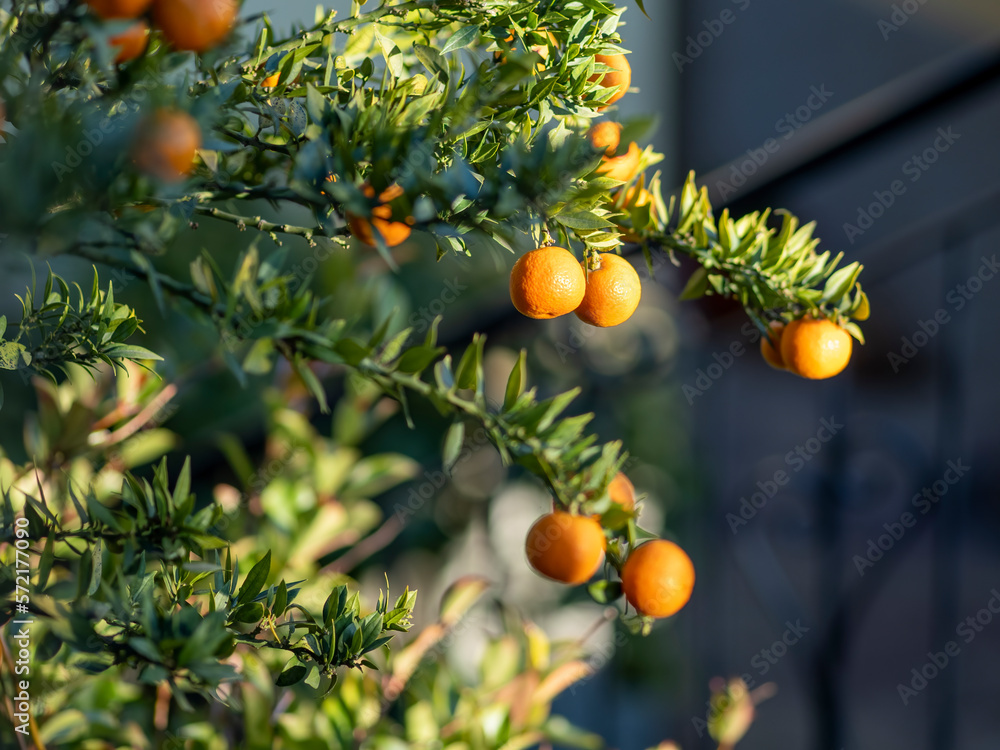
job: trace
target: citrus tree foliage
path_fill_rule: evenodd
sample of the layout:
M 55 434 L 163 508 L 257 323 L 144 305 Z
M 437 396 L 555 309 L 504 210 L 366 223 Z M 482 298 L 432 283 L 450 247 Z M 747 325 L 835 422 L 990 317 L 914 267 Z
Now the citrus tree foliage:
M 138 701 L 145 686 L 168 686 L 179 706 L 201 713 L 189 723 L 153 719 L 158 730 L 207 747 L 218 746 L 205 701 L 242 707 L 243 735 L 267 748 L 279 734 L 288 747 L 353 746 L 359 738 L 397 737 L 418 744 L 435 735 L 477 748 L 521 747 L 543 741 L 596 747 L 596 741 L 547 716 L 552 697 L 584 674 L 573 652 L 554 659 L 521 622 L 510 626 L 483 667 L 480 686 L 453 705 L 456 678 L 441 664 L 418 683 L 414 700 L 399 708 L 418 666 L 483 591 L 466 580 L 433 624 L 397 655 L 388 655 L 389 638 L 408 627 L 415 593 L 381 594 L 367 613 L 339 575 L 319 564 L 332 534 L 374 529 L 371 498 L 415 475 L 414 462 L 399 455 L 360 456 L 353 438 L 326 440 L 293 410 L 272 403 L 269 439 L 280 433 L 292 450 L 276 471 L 256 469 L 235 437 L 222 446 L 246 486 L 199 498 L 191 490 L 189 464 L 140 470 L 176 445 L 160 421 L 177 388 L 146 373 L 158 361 L 132 308 L 115 301 L 115 286 L 141 282 L 164 315 L 175 310 L 218 334 L 220 355 L 239 384 L 291 370 L 325 413 L 364 393 L 368 404 L 384 395 L 397 403 L 412 427 L 414 401 L 428 402 L 451 422 L 442 451 L 446 468 L 461 456 L 469 427 L 483 430 L 504 459 L 538 475 L 561 508 L 598 515 L 610 535 L 608 574 L 621 567 L 625 548 L 647 535 L 607 494 L 607 484 L 626 460 L 621 445 L 587 433 L 590 414 L 565 418 L 576 391 L 541 399 L 527 381 L 524 352 L 510 373 L 502 404 L 487 403 L 484 387 L 484 336 L 450 352 L 438 341 L 438 320 L 420 337 L 387 316 L 332 312 L 337 302 L 314 293 L 310 277 L 325 260 L 349 245 L 348 215 L 369 216 L 383 190 L 397 184 L 403 191 L 390 205 L 439 255 L 470 255 L 488 245 L 513 253 L 555 241 L 584 255 L 618 248 L 626 234 L 637 239 L 650 265 L 685 254 L 699 264 L 682 296 L 717 294 L 736 299 L 764 332 L 769 321 L 813 314 L 833 318 L 859 339 L 868 308 L 856 263 L 838 268 L 842 256 L 818 252 L 812 229 L 784 211 L 717 217 L 691 175 L 678 195 L 664 200 L 659 173 L 634 178 L 653 200 L 631 201 L 629 187 L 598 173 L 602 155 L 584 136 L 610 94 L 591 77 L 609 71 L 594 55 L 629 51 L 620 33 L 623 8 L 600 0 L 513 3 L 508 0 L 417 0 L 354 5 L 344 18 L 318 8 L 314 21 L 281 38 L 266 17 L 244 18 L 227 42 L 201 55 L 175 51 L 155 33 L 145 54 L 116 67 L 110 39 L 128 24 L 101 21 L 75 0 L 11 0 L 0 5 L 0 250 L 22 250 L 36 268 L 51 258 L 80 258 L 95 267 L 88 290 L 50 273 L 23 294 L 21 320 L 0 319 L 0 368 L 35 383 L 39 410 L 25 428 L 25 459 L 0 458 L 4 543 L 13 542 L 22 517 L 40 551 L 30 610 L 46 623 L 39 647 L 54 716 L 43 728 L 50 741 L 78 742 L 72 711 L 88 710 L 77 689 L 97 692 L 134 674 L 140 693 L 118 692 L 100 710 L 112 713 Z M 195 170 L 181 182 L 162 182 L 143 171 L 149 114 L 162 108 L 188 112 L 203 133 Z M 225 268 L 201 238 L 205 224 L 229 225 L 253 236 L 233 266 Z M 308 728 L 264 723 L 286 689 Z M 383 681 L 348 676 L 329 702 L 314 702 L 348 667 L 385 670 Z M 331 367 L 351 384 L 332 405 L 320 374 Z M 138 742 L 122 724 L 88 718 L 111 742 Z M 590 588 L 601 603 L 619 599 L 621 586 L 612 577 Z M 400 273 L 398 258 L 376 232 L 376 249 L 391 271 Z M 649 122 L 627 123 L 622 140 L 641 139 Z M 301 266 L 289 262 L 289 246 L 310 249 Z M 650 169 L 662 158 L 646 147 L 639 165 Z M 266 203 L 282 218 L 259 216 Z M 313 487 L 305 501 L 293 487 Z M 3 593 L 16 590 L 8 573 Z

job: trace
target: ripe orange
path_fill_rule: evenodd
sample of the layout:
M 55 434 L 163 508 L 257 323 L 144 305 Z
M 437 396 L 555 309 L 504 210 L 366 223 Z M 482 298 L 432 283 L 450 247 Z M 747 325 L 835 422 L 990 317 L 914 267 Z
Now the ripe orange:
M 140 20 L 119 34 L 110 37 L 109 42 L 111 47 L 118 50 L 114 59 L 116 65 L 138 58 L 145 50 L 148 44 L 150 30 L 146 20 Z
M 96 15 L 105 20 L 116 19 L 129 19 L 138 17 L 146 11 L 153 0 L 87 0 L 87 4 Z
M 262 88 L 271 88 L 276 87 L 278 83 L 280 78 L 280 72 L 271 75 L 265 78 L 260 84 Z
M 539 574 L 566 584 L 580 584 L 589 580 L 600 567 L 606 547 L 606 538 L 598 521 L 588 516 L 577 516 L 559 510 L 540 517 L 527 533 L 526 552 L 529 563 Z
M 613 503 L 614 503 L 629 511 L 633 510 L 635 505 L 635 492 L 633 484 L 624 473 L 618 472 L 608 485 L 608 493 Z
M 623 182 L 629 182 L 638 172 L 642 151 L 635 142 L 631 142 L 626 153 L 619 156 L 604 157 L 597 169 L 598 174 Z
M 586 278 L 583 269 L 573 254 L 564 248 L 553 246 L 547 246 L 530 251 L 517 260 L 512 269 L 510 277 L 510 296 L 515 308 L 524 315 L 536 319 L 550 319 L 574 311 L 584 299 L 586 288 Z
M 772 321 L 769 325 L 770 331 L 769 335 L 762 336 L 761 341 L 761 355 L 767 364 L 776 369 L 783 370 L 787 369 L 781 354 L 781 343 L 786 324 L 780 321 Z
M 238 12 L 237 0 L 154 0 L 152 12 L 155 25 L 160 28 L 167 40 L 178 50 L 203 52 L 217 45 L 230 33 Z
M 586 291 L 582 302 L 574 311 L 578 318 L 591 325 L 601 327 L 611 327 L 621 324 L 630 318 L 638 306 L 641 295 L 641 284 L 638 274 L 628 261 L 614 253 L 603 253 L 599 255 L 601 265 L 599 269 L 589 271 L 586 280 Z
M 627 212 L 631 207 L 649 206 L 650 216 L 655 219 L 657 216 L 657 209 L 651 192 L 645 188 L 638 189 L 638 195 L 637 192 L 638 185 L 632 185 L 625 193 L 624 200 L 622 208 Z M 619 224 L 618 228 L 622 233 L 624 240 L 628 242 L 639 242 L 641 238 L 631 229 Z
M 690 599 L 695 579 L 694 567 L 689 557 L 678 545 L 666 540 L 651 540 L 640 545 L 631 551 L 621 571 L 622 584 L 627 601 L 642 615 L 657 618 L 669 617 L 681 609 Z
M 177 181 L 190 174 L 193 168 L 197 150 L 201 147 L 202 139 L 201 130 L 196 120 L 184 112 L 164 109 L 156 112 L 147 119 L 140 129 L 140 134 L 134 148 L 134 160 L 139 169 L 163 181 Z
M 613 157 L 620 143 L 620 138 L 622 127 L 619 123 L 608 121 L 603 121 L 595 124 L 588 130 L 587 137 L 595 149 L 603 149 L 607 158 Z
M 545 70 L 549 54 L 549 44 L 536 44 L 530 46 L 529 50 L 537 54 L 542 58 L 542 62 L 536 64 L 535 69 L 540 72 Z M 553 46 L 557 46 L 557 41 L 553 34 L 543 29 L 538 29 L 536 33 L 540 34 L 544 32 L 550 42 Z M 500 63 L 506 62 L 506 55 L 501 51 L 494 52 L 494 60 Z M 509 30 L 510 34 L 504 41 L 511 44 L 514 40 L 514 32 Z
M 606 100 L 605 104 L 596 108 L 600 111 L 621 99 L 627 92 L 631 82 L 631 70 L 630 65 L 625 55 L 618 53 L 607 55 L 595 54 L 595 62 L 604 64 L 615 70 L 605 73 L 596 73 L 587 80 L 592 82 L 599 81 L 601 86 L 613 89 L 612 95 Z
M 850 359 L 852 351 L 852 338 L 844 329 L 827 319 L 802 318 L 791 322 L 785 328 L 781 338 L 781 358 L 789 371 L 808 379 L 823 379 L 832 377 L 844 370 Z
M 406 221 L 392 221 L 392 207 L 387 204 L 404 194 L 403 188 L 396 183 L 385 189 L 378 198 L 380 204 L 372 209 L 371 220 L 349 213 L 347 215 L 348 226 L 352 235 L 370 247 L 376 247 L 375 230 L 378 231 L 387 247 L 394 247 L 404 242 L 411 234 L 412 217 L 407 217 Z M 374 189 L 366 183 L 362 189 L 365 196 L 371 198 L 375 196 Z M 336 181 L 336 177 L 331 180 L 328 176 L 327 181 Z

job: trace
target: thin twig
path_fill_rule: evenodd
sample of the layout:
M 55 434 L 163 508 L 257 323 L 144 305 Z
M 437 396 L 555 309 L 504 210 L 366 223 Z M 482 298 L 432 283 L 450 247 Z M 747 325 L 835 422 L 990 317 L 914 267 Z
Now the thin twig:
M 311 227 L 297 226 L 285 223 L 280 224 L 267 221 L 258 216 L 249 217 L 224 211 L 214 206 L 197 205 L 194 209 L 195 213 L 231 223 L 242 229 L 250 227 L 262 232 L 271 232 L 303 237 L 308 241 L 317 236 L 331 238 L 335 236 L 345 235 L 349 232 L 346 227 L 329 235 L 321 226 Z
M 373 533 L 352 547 L 344 554 L 328 564 L 320 571 L 345 572 L 350 570 L 368 557 L 384 548 L 395 539 L 402 530 L 403 525 L 398 515 L 393 515 L 387 520 Z
M 162 409 L 179 392 L 175 384 L 168 384 L 142 411 L 127 423 L 108 435 L 107 439 L 102 443 L 101 447 L 105 448 L 120 442 L 133 435 L 155 417 Z

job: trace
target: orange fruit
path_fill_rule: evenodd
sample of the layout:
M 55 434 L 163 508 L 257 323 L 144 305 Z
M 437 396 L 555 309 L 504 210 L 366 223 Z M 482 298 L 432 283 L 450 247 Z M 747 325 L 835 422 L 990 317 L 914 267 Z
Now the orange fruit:
M 152 12 L 155 25 L 161 30 L 168 41 L 178 50 L 203 52 L 217 45 L 229 35 L 239 10 L 236 0 L 154 0 Z
M 278 83 L 280 78 L 280 71 L 279 73 L 275 73 L 265 78 L 260 84 L 262 88 L 271 88 L 276 87 Z
M 627 92 L 631 82 L 631 69 L 627 58 L 621 53 L 606 55 L 599 54 L 595 55 L 595 61 L 613 68 L 612 72 L 594 74 L 588 80 L 592 82 L 599 82 L 602 87 L 613 89 L 613 93 L 606 101 L 604 105 L 598 106 L 597 110 L 602 111 L 608 106 L 620 100 Z
M 632 550 L 621 570 L 622 585 L 627 601 L 642 615 L 657 618 L 669 617 L 681 609 L 690 599 L 695 579 L 694 567 L 689 557 L 678 545 L 666 540 L 650 540 Z
M 582 302 L 574 311 L 579 319 L 591 325 L 601 327 L 611 327 L 621 324 L 630 318 L 638 306 L 641 295 L 641 284 L 638 274 L 628 261 L 614 253 L 603 253 L 599 255 L 600 267 L 596 270 L 589 271 L 586 278 L 586 291 Z
M 761 337 L 761 355 L 767 364 L 776 369 L 783 370 L 787 369 L 781 354 L 781 343 L 786 324 L 780 321 L 773 321 L 769 323 L 770 334 Z
M 202 139 L 201 130 L 196 120 L 184 112 L 173 110 L 159 110 L 149 117 L 140 128 L 140 134 L 134 149 L 134 161 L 140 170 L 163 181 L 178 181 L 191 173 L 197 150 L 201 147 Z
M 117 65 L 138 58 L 145 50 L 148 44 L 150 30 L 146 20 L 140 20 L 122 32 L 109 38 L 110 47 L 118 50 L 113 62 Z
M 630 207 L 638 207 L 649 205 L 650 215 L 654 220 L 657 216 L 657 209 L 651 192 L 645 188 L 638 189 L 638 185 L 632 185 L 625 193 L 622 209 L 627 212 Z M 640 242 L 640 237 L 631 229 L 620 224 L 618 228 L 622 233 L 624 240 L 628 242 Z
M 517 260 L 511 271 L 509 288 L 512 302 L 516 309 L 525 316 L 537 319 L 551 319 L 573 311 L 578 307 L 584 298 L 586 287 L 585 273 L 574 255 L 566 249 L 556 246 L 547 246 L 530 251 Z
M 618 472 L 608 485 L 608 493 L 613 503 L 614 503 L 629 511 L 633 510 L 635 505 L 635 492 L 633 484 L 624 473 Z
M 595 149 L 604 150 L 606 158 L 613 157 L 620 143 L 620 138 L 622 127 L 619 123 L 608 121 L 603 121 L 593 125 L 589 130 L 587 134 L 587 138 Z
M 635 142 L 631 142 L 625 154 L 610 157 L 606 156 L 602 159 L 602 163 L 597 168 L 598 174 L 623 182 L 628 182 L 637 174 L 642 154 L 642 151 Z
M 535 69 L 540 72 L 545 70 L 549 54 L 549 44 L 537 44 L 529 47 L 529 50 L 541 56 L 542 61 L 535 65 Z M 537 34 L 545 33 L 548 39 L 553 46 L 557 46 L 557 41 L 553 34 L 543 28 L 537 30 Z M 494 60 L 500 63 L 506 62 L 506 56 L 501 50 L 494 53 Z M 515 37 L 513 31 L 510 30 L 509 36 L 503 40 L 508 44 L 513 42 Z
M 781 358 L 789 371 L 808 379 L 823 379 L 832 377 L 844 370 L 850 359 L 852 351 L 852 340 L 850 335 L 842 328 L 826 318 L 802 318 L 793 321 L 786 326 L 781 337 Z
M 374 231 L 378 231 L 387 247 L 394 247 L 404 242 L 411 234 L 412 217 L 408 217 L 405 222 L 391 220 L 392 210 L 388 203 L 403 195 L 403 190 L 401 186 L 394 184 L 385 189 L 378 198 L 380 204 L 371 210 L 371 220 L 349 213 L 347 215 L 348 226 L 351 234 L 366 245 L 374 248 L 377 244 Z M 375 197 L 374 189 L 366 183 L 362 188 L 364 195 L 369 198 Z M 327 177 L 327 181 L 336 181 L 336 178 Z
M 153 0 L 87 0 L 87 4 L 96 15 L 105 20 L 116 19 L 128 19 L 135 18 L 146 12 Z
M 326 178 L 324 182 L 333 183 L 338 181 L 337 175 L 330 174 Z M 326 190 L 321 189 L 320 191 L 322 195 L 330 196 L 330 194 L 325 191 Z
M 606 546 L 606 539 L 600 523 L 592 517 L 574 515 L 561 511 L 556 511 L 540 517 L 529 530 L 526 541 L 526 553 L 530 566 L 542 575 L 556 581 L 569 584 L 580 584 L 589 580 L 598 570 L 603 559 Z

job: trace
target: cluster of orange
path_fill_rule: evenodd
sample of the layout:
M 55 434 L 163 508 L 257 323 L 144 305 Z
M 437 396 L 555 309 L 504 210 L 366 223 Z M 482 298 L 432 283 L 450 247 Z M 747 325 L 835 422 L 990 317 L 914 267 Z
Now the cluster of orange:
M 532 568 L 545 577 L 565 584 L 580 585 L 590 580 L 601 566 L 605 554 L 607 539 L 599 520 L 593 516 L 575 515 L 562 511 L 554 511 L 539 518 L 529 530 L 526 541 L 526 555 Z M 672 616 L 687 603 L 693 590 L 695 574 L 693 565 L 687 554 L 673 542 L 657 539 L 634 546 L 620 568 L 621 585 L 627 601 L 643 616 L 661 618 Z M 618 473 L 609 485 L 608 492 L 612 501 L 628 511 L 634 510 L 635 496 L 633 485 L 624 474 Z
M 149 116 L 142 125 L 132 151 L 133 161 L 140 170 L 165 182 L 173 182 L 184 178 L 193 171 L 197 150 L 202 146 L 202 135 L 200 127 L 196 120 L 186 112 L 170 109 L 161 109 Z
M 510 296 L 515 308 L 524 315 L 537 319 L 549 319 L 573 312 L 584 322 L 599 327 L 616 326 L 628 320 L 637 308 L 641 297 L 641 283 L 633 266 L 615 253 L 602 253 L 580 264 L 568 249 L 549 245 L 528 252 L 515 263 L 510 276 Z M 611 122 L 601 122 L 592 127 L 587 135 L 594 147 L 605 152 L 598 172 L 621 182 L 628 182 L 637 174 L 642 151 L 634 141 L 623 155 L 616 155 L 620 143 L 621 125 Z M 631 67 L 623 54 L 595 55 L 595 60 L 611 68 L 610 72 L 596 73 L 589 79 L 611 90 L 611 95 L 599 109 L 603 110 L 623 97 L 631 84 Z M 626 195 L 626 201 L 651 202 L 652 196 L 643 189 L 637 197 L 633 186 Z M 635 239 L 627 234 L 625 239 Z
M 625 183 L 632 181 L 639 173 L 642 151 L 635 141 L 629 143 L 624 153 L 620 153 L 622 127 L 619 122 L 603 121 L 594 124 L 587 133 L 587 137 L 594 148 L 605 153 L 597 170 L 598 174 Z M 608 102 L 609 104 L 618 101 L 627 90 L 631 81 L 631 70 L 625 55 L 618 54 L 609 56 L 597 55 L 595 59 L 615 69 L 614 73 L 605 74 L 600 85 L 618 87 Z M 658 214 L 651 192 L 639 185 L 633 185 L 626 190 L 622 202 L 624 208 L 649 205 L 653 219 Z M 639 237 L 626 226 L 618 226 L 626 242 L 639 242 Z M 618 202 L 620 191 L 611 196 L 612 202 Z M 590 80 L 598 80 L 596 75 Z
M 622 182 L 630 182 L 639 174 L 642 151 L 636 142 L 632 140 L 624 153 L 619 154 L 622 128 L 621 124 L 611 121 L 604 121 L 594 124 L 586 135 L 595 149 L 605 151 L 597 170 L 598 174 Z M 625 190 L 621 207 L 626 208 L 649 205 L 651 216 L 655 219 L 657 215 L 657 209 L 651 192 L 639 184 L 634 184 Z M 619 224 L 618 228 L 626 242 L 637 242 L 641 239 L 628 227 Z M 611 196 L 611 202 L 618 202 L 621 190 Z
M 510 295 L 515 308 L 524 315 L 537 319 L 550 319 L 572 312 L 581 320 L 593 326 L 604 327 L 616 326 L 631 317 L 640 302 L 641 288 L 639 276 L 628 261 L 614 253 L 603 253 L 598 255 L 593 267 L 588 268 L 588 262 L 579 263 L 574 255 L 566 249 L 558 246 L 546 246 L 530 251 L 516 261 L 510 274 Z
M 85 0 L 91 11 L 103 20 L 135 20 L 131 26 L 108 39 L 115 52 L 114 64 L 123 64 L 141 56 L 148 46 L 152 23 L 160 32 L 167 43 L 177 50 L 203 52 L 222 42 L 230 34 L 239 10 L 237 0 Z M 197 121 L 185 112 L 161 108 L 143 123 L 132 151 L 133 161 L 140 170 L 163 181 L 176 181 L 190 174 L 194 166 L 197 150 L 202 146 L 202 133 Z
M 802 317 L 787 324 L 777 321 L 770 323 L 770 335 L 761 338 L 761 354 L 765 361 L 774 368 L 788 371 L 805 378 L 815 380 L 833 377 L 845 369 L 852 355 L 852 339 L 849 333 L 827 318 Z
M 411 228 L 415 221 L 412 216 L 408 216 L 402 221 L 392 221 L 392 208 L 389 204 L 404 194 L 402 186 L 395 184 L 385 189 L 378 197 L 378 205 L 372 209 L 370 217 L 366 218 L 351 213 L 347 214 L 348 228 L 353 236 L 369 247 L 376 247 L 375 231 L 379 234 L 387 247 L 394 247 L 404 242 L 411 235 Z M 374 188 L 366 183 L 362 188 L 364 195 L 372 199 L 375 195 Z M 336 179 L 328 178 L 328 182 Z
M 110 44 L 116 51 L 115 64 L 121 64 L 139 57 L 147 47 L 151 28 L 149 22 L 141 17 L 149 13 L 153 23 L 172 46 L 178 50 L 203 52 L 215 46 L 229 35 L 239 10 L 236 0 L 85 0 L 93 13 L 105 20 L 139 19 L 124 31 L 110 38 Z
M 553 287 L 547 296 L 539 286 L 525 293 L 529 298 L 536 292 L 550 300 L 539 300 L 540 307 L 530 303 L 517 308 L 531 317 L 548 318 L 574 311 L 583 319 L 595 325 L 616 325 L 631 316 L 639 300 L 639 281 L 631 266 L 614 256 L 602 256 L 601 268 L 592 273 L 589 283 L 570 254 L 564 251 L 574 269 L 563 278 L 553 280 Z M 352 235 L 367 246 L 376 247 L 376 230 L 387 247 L 395 247 L 409 238 L 415 220 L 409 216 L 402 220 L 394 220 L 390 203 L 401 196 L 403 191 L 399 185 L 392 185 L 378 195 L 378 204 L 367 217 L 347 214 L 348 227 Z M 595 55 L 595 60 L 612 68 L 612 72 L 594 74 L 590 79 L 614 90 L 602 109 L 624 96 L 631 82 L 631 69 L 623 54 Z M 602 301 L 605 287 L 617 289 L 630 297 L 625 307 L 615 307 L 615 314 L 608 316 L 609 303 Z M 536 67 L 539 71 L 544 70 L 549 54 L 548 44 L 536 44 L 529 48 L 543 59 Z M 261 81 L 262 88 L 273 88 L 280 81 L 280 73 L 273 73 Z M 632 173 L 624 181 L 634 175 L 640 153 L 633 143 L 629 158 L 634 161 Z M 493 58 L 500 64 L 507 59 L 503 51 L 496 51 Z M 556 43 L 555 37 L 543 27 L 538 33 L 544 33 L 552 45 Z M 366 197 L 374 198 L 374 189 L 366 184 L 363 188 Z M 523 267 L 534 266 L 539 259 L 525 260 Z M 504 41 L 514 42 L 513 31 Z M 613 257 L 623 265 L 602 259 Z M 584 296 L 587 289 L 596 290 L 588 297 Z M 567 266 L 565 259 L 556 265 Z M 626 287 L 620 286 L 623 279 L 628 283 Z M 635 277 L 633 281 L 628 275 L 629 270 Z M 572 300 L 572 306 L 567 308 L 568 300 Z M 613 320 L 617 322 L 591 322 Z M 536 314 L 525 310 L 535 310 Z

